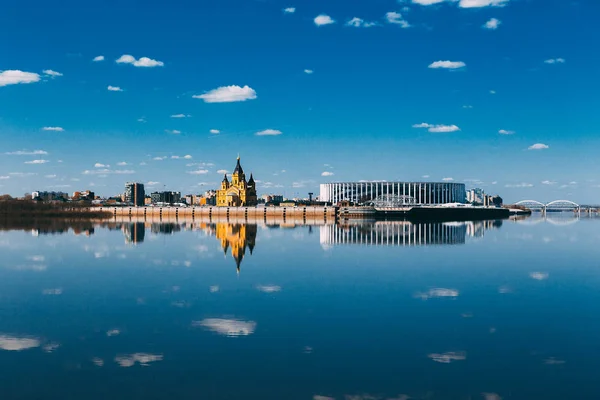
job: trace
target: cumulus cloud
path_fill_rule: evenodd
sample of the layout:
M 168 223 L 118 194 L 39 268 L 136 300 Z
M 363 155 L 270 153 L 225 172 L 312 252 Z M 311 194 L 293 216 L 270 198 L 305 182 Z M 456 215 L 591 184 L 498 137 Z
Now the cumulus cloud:
M 208 174 L 209 172 L 209 171 L 205 169 L 201 169 L 199 170 L 191 171 L 187 171 L 188 174 L 197 175 L 201 175 Z
M 181 131 L 177 130 L 167 130 L 169 129 L 165 130 L 166 133 L 171 134 L 181 134 Z
M 25 72 L 18 70 L 6 70 L 0 72 L 0 87 L 17 84 L 25 84 L 34 83 L 40 81 L 40 75 L 36 73 Z
M 466 63 L 465 63 L 461 61 L 454 61 L 444 60 L 446 61 L 439 60 L 441 61 L 436 61 L 432 63 L 428 66 L 428 68 L 435 69 L 457 69 L 466 67 Z
M 36 160 L 26 161 L 25 164 L 44 164 L 50 162 L 47 160 L 42 159 L 38 159 Z
M 310 69 L 306 69 L 305 68 L 304 73 L 309 74 L 313 74 L 314 72 L 314 71 Z
M 409 28 L 410 24 L 405 20 L 403 18 L 401 14 L 397 12 L 387 12 L 385 16 L 386 21 L 391 24 L 396 24 L 402 27 L 403 28 Z
M 542 184 L 547 185 L 554 185 L 558 183 L 554 181 L 545 180 L 541 182 Z
M 55 77 L 63 76 L 63 74 L 59 72 L 49 69 L 45 70 L 43 70 L 43 73 L 48 76 Z
M 221 169 L 216 172 L 219 174 L 227 174 L 228 172 L 228 170 L 222 169 Z
M 346 22 L 345 26 L 356 27 L 364 27 L 366 28 L 375 26 L 379 25 L 375 22 L 368 22 L 363 20 L 363 19 L 356 17 L 354 17 Z
M 549 147 L 548 145 L 540 143 L 536 143 L 528 147 L 528 150 L 541 150 L 548 149 Z
M 255 133 L 256 136 L 275 136 L 280 135 L 283 133 L 279 130 L 271 129 L 265 129 L 267 130 L 260 131 Z
M 259 285 L 255 288 L 260 291 L 266 293 L 273 293 L 281 291 L 281 287 L 280 286 L 272 285 Z
M 506 184 L 505 187 L 508 188 L 529 188 L 534 186 L 533 184 L 524 182 L 523 183 L 511 184 Z
M 94 166 L 96 168 L 107 168 L 111 166 L 109 165 L 108 165 L 100 163 L 95 163 Z
M 41 343 L 39 339 L 35 338 L 21 337 L 12 336 L 0 334 L 0 350 L 11 351 L 20 351 L 40 347 Z
M 0 176 L 0 180 L 5 180 L 10 179 L 10 176 Z
M 431 5 L 437 4 L 447 1 L 445 0 L 412 0 L 412 4 L 413 3 L 426 6 Z
M 209 131 L 210 133 L 215 135 L 220 133 L 220 130 L 216 129 L 212 129 Z
M 544 63 L 549 64 L 562 64 L 566 62 L 566 60 L 562 58 L 557 58 L 555 59 L 548 59 L 544 61 Z
M 288 14 L 295 13 L 296 9 L 295 7 L 288 7 L 283 10 L 284 13 Z
M 47 155 L 48 153 L 47 151 L 41 150 L 32 150 L 34 151 L 20 150 L 22 151 L 7 152 L 3 154 L 10 155 Z
M 141 59 L 136 59 L 133 56 L 125 54 L 120 57 L 120 58 L 116 60 L 116 63 L 130 64 L 136 67 L 156 67 L 160 66 L 160 67 L 164 66 L 164 62 L 144 57 L 139 58 Z
M 506 5 L 510 0 L 460 0 L 459 7 L 464 8 L 478 8 L 491 6 L 496 7 L 502 7 Z
M 442 179 L 443 181 L 448 182 L 454 181 L 455 180 L 451 177 L 446 177 Z
M 169 116 L 172 118 L 188 118 L 192 116 L 188 114 L 187 114 L 176 114 Z
M 515 134 L 515 131 L 510 130 L 506 130 L 502 129 L 500 131 L 499 129 L 499 134 L 504 135 L 511 135 Z
M 414 128 L 429 128 L 433 127 L 433 125 L 426 123 L 418 123 L 420 124 L 415 124 L 411 126 Z
M 248 336 L 254 333 L 257 324 L 253 321 L 245 321 L 234 319 L 208 318 L 201 321 L 193 321 L 191 326 L 198 327 L 202 327 L 210 330 L 218 334 L 230 337 Z
M 151 363 L 163 360 L 163 356 L 158 354 L 140 353 L 134 353 L 115 357 L 114 361 L 122 367 L 131 367 L 138 363 L 142 366 L 147 366 Z
M 415 295 L 415 297 L 425 300 L 432 298 L 445 298 L 443 297 L 451 298 L 455 298 L 459 296 L 459 291 L 455 289 L 439 288 L 433 288 L 426 292 L 420 292 Z
M 544 280 L 548 279 L 549 275 L 548 273 L 544 272 L 533 272 L 528 275 L 533 279 L 538 280 Z
M 65 129 L 61 127 L 57 127 L 47 126 L 48 127 L 43 127 L 42 130 L 46 131 L 50 131 L 63 132 L 64 130 Z
M 434 361 L 439 363 L 443 363 L 448 364 L 455 361 L 460 361 L 466 359 L 466 352 L 447 352 L 441 354 L 435 353 L 429 354 L 428 357 Z
M 185 155 L 181 158 L 186 159 L 188 160 L 193 158 L 192 156 L 188 154 L 189 155 Z
M 455 125 L 442 125 L 444 124 L 434 125 L 426 123 L 418 123 L 420 124 L 415 124 L 411 126 L 414 128 L 421 128 L 428 129 L 429 132 L 434 133 L 446 133 L 451 132 L 460 131 L 459 127 Z
M 161 183 L 157 181 L 150 181 L 145 184 L 148 186 L 155 186 Z
M 94 62 L 98 62 L 106 60 L 104 59 L 106 58 L 102 55 L 100 55 L 95 57 L 94 57 L 92 61 Z
M 86 170 L 82 172 L 82 174 L 87 175 L 105 175 L 114 174 L 118 175 L 127 174 L 133 174 L 136 172 L 133 170 L 119 170 L 101 169 L 98 169 L 94 170 Z
M 330 16 L 323 14 L 316 16 L 314 20 L 315 25 L 320 26 L 327 25 L 335 23 L 335 22 Z
M 127 162 L 123 161 L 121 162 L 119 162 L 115 165 L 120 166 L 125 166 L 129 165 Z
M 108 91 L 122 92 L 124 90 L 122 89 L 121 88 L 117 86 L 111 86 L 110 84 L 107 88 Z
M 333 172 L 329 171 L 325 171 L 321 173 L 321 176 L 327 177 L 329 176 L 333 176 L 334 174 Z
M 202 95 L 194 95 L 193 98 L 201 99 L 208 103 L 215 103 L 238 102 L 256 99 L 257 97 L 256 91 L 248 86 L 242 87 L 235 85 L 216 88 Z
M 484 29 L 493 30 L 495 30 L 500 26 L 501 22 L 501 21 L 495 18 L 492 18 L 486 22 L 483 26 Z

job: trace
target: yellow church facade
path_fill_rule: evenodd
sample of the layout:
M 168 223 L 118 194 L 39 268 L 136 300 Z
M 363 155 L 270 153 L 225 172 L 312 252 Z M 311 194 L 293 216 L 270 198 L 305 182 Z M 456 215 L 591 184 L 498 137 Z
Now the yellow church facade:
M 257 198 L 255 182 L 251 173 L 249 180 L 247 181 L 238 156 L 236 166 L 232 174 L 231 183 L 228 179 L 226 173 L 217 194 L 216 205 L 220 207 L 232 207 L 255 206 L 257 203 Z

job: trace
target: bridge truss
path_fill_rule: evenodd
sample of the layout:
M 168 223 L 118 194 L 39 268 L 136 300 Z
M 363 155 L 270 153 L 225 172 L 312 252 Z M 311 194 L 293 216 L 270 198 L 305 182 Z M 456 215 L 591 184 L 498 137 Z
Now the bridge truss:
M 534 200 L 523 200 L 516 203 L 516 205 L 522 206 L 527 208 L 533 211 L 540 211 L 544 212 L 549 211 L 575 211 L 579 212 L 581 210 L 581 206 L 574 202 L 567 200 L 556 200 L 545 204 L 541 202 Z

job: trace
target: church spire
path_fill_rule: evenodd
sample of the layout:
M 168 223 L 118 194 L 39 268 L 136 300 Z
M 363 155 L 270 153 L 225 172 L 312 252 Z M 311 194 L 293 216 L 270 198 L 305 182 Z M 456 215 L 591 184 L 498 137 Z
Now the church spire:
M 237 163 L 235 169 L 234 168 L 233 174 L 243 174 L 243 170 L 240 163 L 240 159 L 239 154 L 237 158 Z

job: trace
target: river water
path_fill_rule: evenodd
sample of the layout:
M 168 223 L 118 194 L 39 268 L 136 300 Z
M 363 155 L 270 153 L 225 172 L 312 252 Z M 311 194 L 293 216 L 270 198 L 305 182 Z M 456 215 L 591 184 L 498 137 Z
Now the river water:
M 206 221 L 66 223 L 56 221 L 0 225 L 0 399 L 290 399 L 322 400 L 475 399 L 598 399 L 600 388 L 600 218 L 559 214 L 518 220 L 455 223 L 359 222 L 314 226 L 287 224 L 246 224 Z

